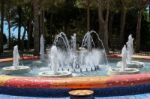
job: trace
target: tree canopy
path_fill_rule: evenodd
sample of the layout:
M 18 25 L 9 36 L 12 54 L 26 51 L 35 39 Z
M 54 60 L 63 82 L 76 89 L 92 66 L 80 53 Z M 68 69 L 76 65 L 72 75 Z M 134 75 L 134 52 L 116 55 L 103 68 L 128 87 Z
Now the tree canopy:
M 8 40 L 11 50 L 13 43 L 13 38 L 10 29 L 13 28 L 18 28 L 18 37 L 16 37 L 18 46 L 22 48 L 21 50 L 35 48 L 35 54 L 39 54 L 39 38 L 42 33 L 46 39 L 46 44 L 52 44 L 54 38 L 56 34 L 62 31 L 65 32 L 68 37 L 72 35 L 73 33 L 77 33 L 78 40 L 78 44 L 81 44 L 81 39 L 86 32 L 90 30 L 94 30 L 97 31 L 102 39 L 107 50 L 111 50 L 120 49 L 123 45 L 126 40 L 129 34 L 133 34 L 135 40 L 135 44 L 137 51 L 142 50 L 150 50 L 150 31 L 149 27 L 150 23 L 150 19 L 149 10 L 146 9 L 149 7 L 149 0 L 1 0 L 0 4 L 1 22 L 0 45 L 3 44 L 1 39 L 4 39 L 2 35 L 3 31 L 4 21 L 8 21 L 9 35 Z M 24 47 L 24 39 L 27 35 L 27 40 L 28 46 Z M 24 27 L 24 32 L 21 37 L 21 27 Z M 1 53 L 3 48 L 0 46 L 1 50 L 0 51 Z M 141 44 L 145 44 L 147 46 L 142 46 Z

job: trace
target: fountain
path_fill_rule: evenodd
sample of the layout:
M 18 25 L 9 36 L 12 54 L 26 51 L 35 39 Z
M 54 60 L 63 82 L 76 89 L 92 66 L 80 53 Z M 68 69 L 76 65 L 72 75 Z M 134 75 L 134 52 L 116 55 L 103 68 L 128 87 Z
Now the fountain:
M 118 67 L 114 68 L 110 68 L 108 72 L 110 74 L 115 74 L 113 75 L 117 74 L 121 75 L 122 74 L 135 74 L 140 72 L 138 69 L 134 68 L 128 68 L 127 65 L 127 59 L 126 61 L 127 57 L 127 52 L 128 54 L 127 49 L 125 44 L 124 47 L 122 49 L 122 54 L 121 52 L 122 58 L 122 60 L 120 64 L 122 64 Z
M 98 40 L 101 45 L 101 50 L 102 48 L 101 52 L 104 54 L 103 58 L 105 62 L 106 65 L 108 65 L 108 61 L 105 49 L 103 42 L 100 38 L 98 34 L 98 33 L 95 32 L 97 31 L 92 31 L 94 30 L 87 32 L 87 35 L 86 33 L 83 39 L 82 46 L 83 47 L 84 46 L 88 46 L 88 50 L 91 50 L 93 44 L 94 48 L 96 47 L 96 46 L 92 37 L 92 34 L 95 34 Z M 99 44 L 98 47 L 100 47 Z M 87 39 L 87 40 L 86 41 L 86 39 Z M 87 42 L 87 43 L 86 44 L 86 42 Z M 90 44 L 90 42 L 91 42 L 91 43 Z
M 19 63 L 20 56 L 18 50 L 18 46 L 16 46 L 18 45 L 14 46 L 13 55 L 13 66 L 7 67 L 2 68 L 2 72 L 5 74 L 21 74 L 26 73 L 30 71 L 30 67 L 28 66 L 20 66 Z
M 76 46 L 77 48 L 76 43 L 76 34 L 73 34 L 73 36 L 71 36 L 71 48 L 73 52 L 76 52 Z
M 101 94 L 97 94 L 96 97 L 106 95 L 108 94 L 109 96 L 114 95 L 132 94 L 130 90 L 135 91 L 133 94 L 139 93 L 143 93 L 149 90 L 149 82 L 150 73 L 149 75 L 150 66 L 149 68 L 150 62 L 144 60 L 145 65 L 144 68 L 139 71 L 139 68 L 128 68 L 128 61 L 132 62 L 132 58 L 128 56 L 129 51 L 133 47 L 124 45 L 122 49 L 122 59 L 120 67 L 113 64 L 118 61 L 112 57 L 112 66 L 107 68 L 108 64 L 104 46 L 102 42 L 99 38 L 98 34 L 94 31 L 89 31 L 84 36 L 82 44 L 80 48 L 78 48 L 76 39 L 76 34 L 71 35 L 71 41 L 68 41 L 66 34 L 62 32 L 57 35 L 54 41 L 54 43 L 50 48 L 47 53 L 47 57 L 43 57 L 44 51 L 44 47 L 40 48 L 40 61 L 48 60 L 48 65 L 39 67 L 38 68 L 32 67 L 32 71 L 28 73 L 25 72 L 25 69 L 20 69 L 19 62 L 20 57 L 18 51 L 18 47 L 16 46 L 14 47 L 13 58 L 13 66 L 4 68 L 2 69 L 4 73 L 9 74 L 16 74 L 17 72 L 22 73 L 27 73 L 25 74 L 20 74 L 15 76 L 3 75 L 0 76 L 1 92 L 2 94 L 26 96 L 37 97 L 45 97 L 56 96 L 60 98 L 64 96 L 68 97 L 67 92 L 71 89 L 76 89 L 80 88 L 85 89 L 87 88 L 95 91 L 95 93 L 103 93 Z M 4 66 L 8 64 L 3 59 L 0 66 Z M 28 64 L 32 61 L 29 57 L 24 63 Z M 123 74 L 135 74 L 137 75 L 121 75 Z M 69 77 L 75 75 L 80 77 Z M 61 78 L 52 78 L 54 77 L 63 77 Z M 131 55 L 133 54 L 133 50 L 130 54 Z M 45 45 L 42 42 L 41 45 Z M 137 73 L 141 72 L 141 74 L 137 74 Z M 109 77 L 107 73 L 110 73 Z M 47 77 L 53 77 L 51 78 L 45 78 Z M 10 90 L 14 90 L 11 93 Z M 124 91 L 121 92 L 122 88 Z M 118 76 L 111 76 L 116 75 Z
M 80 53 L 79 57 L 80 61 L 79 60 L 80 66 L 81 68 L 85 68 L 87 71 L 91 71 L 96 70 L 100 68 L 105 67 L 107 70 L 108 62 L 106 52 L 102 41 L 99 36 L 95 31 L 88 31 L 85 35 L 83 39 L 81 47 L 78 49 L 80 49 Z M 96 35 L 97 41 L 98 45 L 97 43 L 97 48 L 96 45 L 92 36 L 93 35 L 91 34 Z M 102 64 L 103 64 L 104 62 L 105 66 L 103 65 L 99 65 Z
M 40 60 L 42 61 L 46 60 L 45 59 L 44 46 L 44 39 L 43 35 L 41 35 L 40 42 Z
M 137 61 L 133 61 L 132 58 L 134 52 L 133 43 L 134 38 L 133 40 L 131 33 L 128 38 L 128 40 L 126 44 L 127 44 L 127 56 L 126 60 L 127 62 L 127 67 L 132 68 L 142 68 L 144 65 L 144 63 Z M 118 62 L 117 66 L 121 66 L 123 64 L 120 62 Z
M 77 53 L 76 39 L 76 34 L 73 34 L 73 36 L 71 36 L 71 47 L 70 56 L 72 61 L 71 65 L 72 63 L 72 68 L 74 71 L 77 65 L 77 56 L 78 58 Z
M 71 57 L 71 51 L 68 39 L 67 38 L 65 33 L 62 32 L 57 35 L 56 36 L 55 41 L 54 39 L 54 44 L 51 48 L 49 52 L 48 58 L 49 62 L 48 66 L 50 70 L 48 71 L 41 72 L 40 71 L 39 76 L 52 77 L 65 77 L 70 76 L 72 75 L 71 70 L 72 69 L 68 67 L 71 62 L 70 55 Z M 64 46 L 62 44 L 63 42 Z
M 66 77 L 71 76 L 71 72 L 65 71 L 59 71 L 59 66 L 60 68 L 59 62 L 60 64 L 59 57 L 59 52 L 56 46 L 54 44 L 51 48 L 49 56 L 50 62 L 49 68 L 52 70 L 41 72 L 40 71 L 39 76 L 50 77 Z
M 82 45 L 79 49 L 79 51 L 77 50 L 76 43 L 76 34 L 73 34 L 73 36 L 71 36 L 71 40 L 70 45 L 65 33 L 62 32 L 57 35 L 56 35 L 53 46 L 51 48 L 49 52 L 49 65 L 48 65 L 50 70 L 39 73 L 40 76 L 48 76 L 52 77 L 69 76 L 78 72 L 90 71 L 94 71 L 97 70 L 102 67 L 106 67 L 108 63 L 104 47 L 102 42 L 98 35 L 95 31 L 90 31 L 86 33 L 83 39 Z M 92 34 L 96 35 L 97 38 L 99 43 L 101 43 L 102 49 L 102 51 L 98 46 L 96 49 L 96 45 L 93 39 Z M 101 66 L 100 64 L 105 61 L 105 66 L 103 65 Z M 101 57 L 106 57 L 104 58 Z
M 72 72 L 72 70 L 71 66 L 73 62 L 72 57 L 72 53 L 73 53 L 71 49 L 71 47 L 69 43 L 69 41 L 65 33 L 63 32 L 61 32 L 57 35 L 56 36 L 54 41 L 54 45 L 57 46 L 57 50 L 59 53 L 58 59 L 60 64 L 59 69 L 59 70 L 64 71 L 68 71 Z

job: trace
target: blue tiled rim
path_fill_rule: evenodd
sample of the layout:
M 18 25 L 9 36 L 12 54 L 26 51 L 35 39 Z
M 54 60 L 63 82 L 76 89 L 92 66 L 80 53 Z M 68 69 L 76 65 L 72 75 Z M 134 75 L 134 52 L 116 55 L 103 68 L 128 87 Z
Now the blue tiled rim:
M 49 88 L 22 88 L 6 87 L 0 87 L 0 94 L 6 94 L 20 96 L 24 96 L 41 97 L 65 97 L 69 96 L 68 92 L 73 89 L 65 89 Z M 93 88 L 90 90 L 94 90 L 94 96 L 101 97 L 117 96 L 128 95 L 141 94 L 146 93 L 150 93 L 150 84 L 142 84 L 144 85 L 139 85 L 127 87 L 120 87 L 104 88 Z

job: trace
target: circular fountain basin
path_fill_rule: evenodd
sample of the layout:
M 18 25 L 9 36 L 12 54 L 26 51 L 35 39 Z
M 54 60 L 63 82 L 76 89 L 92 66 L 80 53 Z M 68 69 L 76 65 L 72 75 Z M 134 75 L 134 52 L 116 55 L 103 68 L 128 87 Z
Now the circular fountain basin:
M 6 67 L 2 68 L 2 72 L 5 74 L 22 74 L 27 73 L 31 70 L 29 66 L 9 66 L 11 67 Z
M 110 68 L 108 72 L 108 74 L 113 75 L 117 75 L 130 74 L 136 74 L 140 73 L 140 70 L 135 68 L 124 68 L 126 69 L 122 71 L 121 68 Z
M 141 68 L 145 65 L 144 64 L 143 62 L 135 61 L 131 61 L 131 63 L 127 63 L 127 67 L 130 68 Z M 122 61 L 121 61 L 117 63 L 117 67 L 123 66 L 122 65 Z
M 72 76 L 72 73 L 67 71 L 59 71 L 56 73 L 55 73 L 52 71 L 43 71 L 45 72 L 41 72 L 40 71 L 39 76 L 46 77 L 68 77 Z

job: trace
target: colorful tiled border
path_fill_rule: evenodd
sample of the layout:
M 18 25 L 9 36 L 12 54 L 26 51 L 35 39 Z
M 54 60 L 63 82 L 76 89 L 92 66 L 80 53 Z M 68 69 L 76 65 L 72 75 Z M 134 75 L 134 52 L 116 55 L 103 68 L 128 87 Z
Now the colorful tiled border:
M 76 77 L 58 78 L 53 78 L 35 77 L 21 77 L 11 76 L 1 75 L 0 78 L 0 86 L 3 87 L 7 87 L 24 88 L 76 88 L 74 89 L 81 88 L 103 88 L 120 87 L 132 86 L 146 84 L 150 84 L 150 74 L 136 74 L 134 75 L 119 75 L 115 76 L 101 77 Z
M 1 75 L 0 78 L 0 86 L 3 87 L 7 87 L 24 88 L 76 88 L 74 89 L 81 88 L 106 88 L 117 87 L 132 86 L 146 84 L 150 84 L 150 73 L 146 73 L 148 74 L 144 74 L 126 75 L 108 76 L 103 77 L 97 76 L 99 77 L 74 77 L 60 78 L 56 78 L 32 77 L 21 77 L 13 76 Z M 31 57 L 26 57 L 26 60 L 37 59 L 39 58 L 37 57 L 35 58 Z

